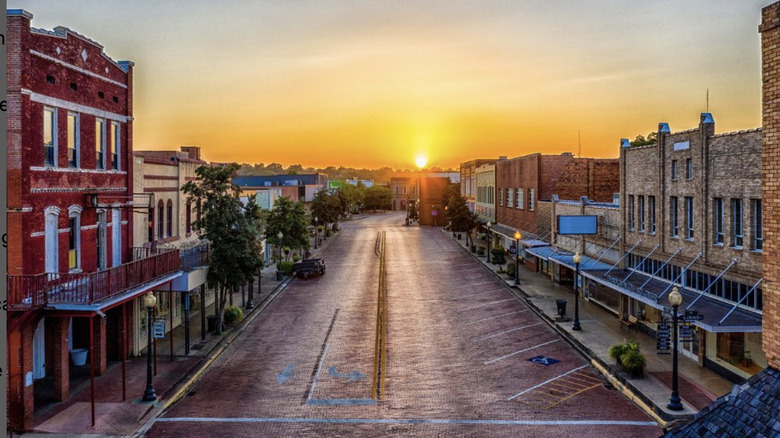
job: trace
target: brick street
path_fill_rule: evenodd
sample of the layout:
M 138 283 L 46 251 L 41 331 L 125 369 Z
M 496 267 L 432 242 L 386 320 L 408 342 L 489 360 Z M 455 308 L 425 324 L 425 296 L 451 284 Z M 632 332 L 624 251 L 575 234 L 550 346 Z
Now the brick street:
M 343 229 L 321 254 L 329 266 L 326 275 L 294 280 L 280 295 L 220 357 L 190 393 L 152 424 L 147 436 L 462 436 L 610 436 L 657 437 L 662 429 L 622 394 L 602 387 L 602 379 L 574 349 L 520 301 L 505 286 L 436 227 L 403 227 L 403 214 L 382 214 L 342 224 Z M 376 238 L 386 231 L 387 311 L 387 363 L 380 360 L 375 374 L 378 291 L 381 255 Z M 559 361 L 548 365 L 528 359 L 540 356 Z M 372 397 L 372 388 L 380 388 L 378 400 Z

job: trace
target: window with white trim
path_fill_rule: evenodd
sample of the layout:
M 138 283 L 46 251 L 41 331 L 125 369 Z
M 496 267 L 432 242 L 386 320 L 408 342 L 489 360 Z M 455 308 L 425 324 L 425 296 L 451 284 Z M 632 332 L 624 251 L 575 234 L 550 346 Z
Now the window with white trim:
M 106 133 L 105 120 L 101 119 L 96 119 L 95 126 L 95 136 L 96 158 L 96 169 L 106 169 Z
M 655 196 L 648 196 L 648 203 L 649 225 L 649 231 L 652 235 L 656 233 L 656 209 Z
M 634 195 L 628 195 L 628 224 L 629 230 L 635 230 L 635 210 Z
M 752 238 L 753 242 L 752 249 L 758 251 L 762 251 L 763 247 L 763 232 L 762 221 L 763 217 L 762 206 L 762 199 L 751 199 L 752 219 L 752 225 L 753 229 Z
M 516 208 L 519 209 L 523 209 L 524 207 L 524 196 L 525 198 L 524 189 L 522 188 L 517 188 L 516 191 L 517 191 L 516 196 Z
M 502 188 L 499 188 L 498 191 L 498 202 L 499 206 L 503 206 L 504 204 L 504 192 Z
M 535 189 L 529 187 L 528 192 L 529 196 L 528 203 L 528 210 L 530 211 L 534 211 L 535 209 Z
M 113 170 L 119 170 L 120 168 L 119 156 L 120 150 L 120 142 L 121 138 L 120 136 L 121 130 L 118 122 L 110 122 L 109 149 L 109 154 L 110 164 L 108 167 Z
M 693 172 L 692 159 L 687 157 L 686 162 L 686 176 L 688 180 L 693 179 Z
M 55 167 L 57 164 L 57 111 L 53 108 L 44 108 L 43 115 L 43 135 L 44 157 L 44 166 Z
M 685 197 L 686 224 L 686 238 L 690 240 L 694 239 L 694 202 L 693 197 Z
M 75 168 L 79 168 L 79 145 L 80 141 L 79 128 L 79 117 L 78 113 L 68 112 L 67 119 L 67 141 L 68 163 L 68 167 Z
M 514 190 L 510 188 L 507 188 L 507 207 L 511 208 L 512 207 L 514 202 L 513 200 L 513 196 Z
M 645 201 L 644 196 L 640 195 L 638 198 L 638 211 L 639 227 L 638 231 L 643 232 L 645 231 Z
M 679 234 L 679 227 L 678 214 L 679 210 L 678 205 L 678 197 L 672 196 L 670 199 L 670 236 L 676 238 Z
M 81 257 L 80 221 L 80 215 L 73 211 L 69 216 L 68 241 L 68 267 L 70 271 L 79 269 L 81 265 Z

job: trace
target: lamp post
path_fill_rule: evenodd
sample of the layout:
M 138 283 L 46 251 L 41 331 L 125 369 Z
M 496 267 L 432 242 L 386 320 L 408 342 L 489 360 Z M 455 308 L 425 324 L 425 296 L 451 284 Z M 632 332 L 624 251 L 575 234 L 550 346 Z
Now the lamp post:
M 579 331 L 581 330 L 579 319 L 578 309 L 579 295 L 578 287 L 579 265 L 581 260 L 581 256 L 578 251 L 573 257 L 573 260 L 575 264 L 574 287 L 575 299 L 575 312 L 574 321 L 573 325 L 572 330 Z
M 491 230 L 492 224 L 489 220 L 486 225 L 487 233 L 486 231 L 487 241 L 487 262 L 489 263 L 491 262 L 490 257 L 491 251 L 490 244 L 492 239 L 491 238 Z
M 676 286 L 674 286 L 669 296 L 669 301 L 672 306 L 673 312 L 673 359 L 672 382 L 672 393 L 667 406 L 668 409 L 678 411 L 683 409 L 678 390 L 678 330 L 678 308 L 682 301 L 682 296 Z
M 315 234 L 314 250 L 318 248 L 318 217 L 315 216 L 314 218 L 315 226 L 314 228 Z
M 521 237 L 522 239 L 522 235 L 519 231 L 515 231 L 514 236 L 516 245 L 515 248 L 515 266 L 516 264 L 514 284 L 519 286 L 519 244 Z
M 157 399 L 152 383 L 152 318 L 153 310 L 156 304 L 157 299 L 153 293 L 149 291 L 144 298 L 144 304 L 147 310 L 147 385 L 143 395 L 142 400 L 147 402 L 151 402 Z

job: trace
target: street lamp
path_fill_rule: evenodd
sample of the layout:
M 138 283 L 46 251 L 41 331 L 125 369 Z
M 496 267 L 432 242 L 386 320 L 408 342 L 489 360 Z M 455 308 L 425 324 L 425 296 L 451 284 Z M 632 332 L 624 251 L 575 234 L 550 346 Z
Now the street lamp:
M 673 309 L 673 354 L 672 387 L 672 393 L 667 406 L 668 409 L 678 411 L 683 409 L 678 390 L 678 326 L 678 308 L 682 301 L 682 296 L 676 286 L 674 286 L 669 296 L 669 301 Z
M 314 219 L 315 225 L 314 229 L 315 233 L 315 238 L 314 249 L 317 249 L 318 247 L 318 217 L 315 216 Z
M 572 330 L 579 331 L 581 330 L 579 319 L 578 309 L 579 295 L 578 287 L 579 265 L 581 260 L 581 256 L 578 251 L 573 257 L 573 260 L 575 264 L 574 287 L 575 299 L 575 312 L 574 321 L 573 325 Z
M 517 230 L 514 235 L 516 245 L 515 248 L 515 260 L 516 264 L 514 285 L 519 285 L 519 251 L 520 239 L 522 238 L 522 234 Z
M 487 238 L 487 262 L 489 263 L 491 262 L 490 257 L 491 252 L 490 245 L 492 239 L 491 238 L 491 230 L 492 224 L 489 220 L 486 225 L 487 230 L 486 234 Z
M 155 391 L 152 385 L 152 320 L 153 310 L 156 304 L 157 299 L 153 293 L 149 291 L 144 298 L 144 304 L 147 310 L 147 329 L 148 327 L 147 336 L 147 385 L 143 395 L 142 400 L 146 402 L 151 402 L 156 400 L 157 398 Z

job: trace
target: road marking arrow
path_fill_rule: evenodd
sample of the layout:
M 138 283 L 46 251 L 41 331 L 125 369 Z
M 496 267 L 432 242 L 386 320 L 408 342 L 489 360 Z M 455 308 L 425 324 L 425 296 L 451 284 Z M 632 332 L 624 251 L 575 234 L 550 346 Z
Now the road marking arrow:
M 279 384 L 283 384 L 284 383 L 292 376 L 292 372 L 295 365 L 289 364 L 282 373 L 276 373 L 276 377 Z
M 367 375 L 360 373 L 356 370 L 351 373 L 347 374 L 339 373 L 335 365 L 329 368 L 329 374 L 334 377 L 341 378 L 348 378 L 350 382 L 353 382 L 364 379 Z

